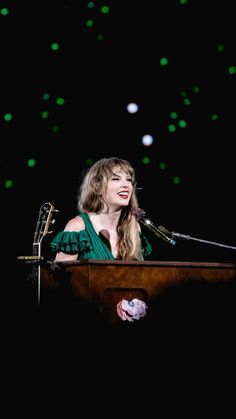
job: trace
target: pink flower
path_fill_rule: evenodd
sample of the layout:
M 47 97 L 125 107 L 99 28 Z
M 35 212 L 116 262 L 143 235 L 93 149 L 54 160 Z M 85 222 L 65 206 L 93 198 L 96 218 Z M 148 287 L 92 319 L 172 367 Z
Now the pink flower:
M 134 320 L 138 320 L 146 315 L 146 309 L 148 308 L 145 302 L 141 300 L 135 298 L 135 299 L 129 301 L 124 299 L 118 302 L 117 307 L 116 305 L 118 315 L 123 321 L 128 320 L 129 322 L 133 322 Z

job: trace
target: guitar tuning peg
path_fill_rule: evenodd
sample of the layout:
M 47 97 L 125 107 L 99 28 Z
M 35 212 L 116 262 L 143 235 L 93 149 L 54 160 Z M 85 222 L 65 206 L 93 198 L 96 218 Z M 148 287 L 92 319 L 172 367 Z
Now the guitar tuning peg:
M 54 208 L 53 211 L 54 212 L 58 213 L 60 211 Z
M 47 234 L 49 234 L 53 233 L 52 229 L 51 231 L 48 231 Z
M 55 219 L 52 219 L 50 222 L 50 224 L 54 224 L 55 223 Z

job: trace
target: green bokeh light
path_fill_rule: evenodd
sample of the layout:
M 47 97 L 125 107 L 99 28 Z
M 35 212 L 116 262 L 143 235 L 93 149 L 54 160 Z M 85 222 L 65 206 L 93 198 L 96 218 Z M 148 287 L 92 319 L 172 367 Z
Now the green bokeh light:
M 48 93 L 44 93 L 42 96 L 43 100 L 49 100 L 50 98 L 50 94 Z
M 167 166 L 166 163 L 162 162 L 160 162 L 159 167 L 161 170 L 165 170 Z
M 1 13 L 2 16 L 7 16 L 9 13 L 9 9 L 5 7 L 3 8 L 2 8 L 0 13 Z
M 9 189 L 13 187 L 13 181 L 11 179 L 7 179 L 4 184 L 7 190 L 8 189 Z
M 166 66 L 168 63 L 168 58 L 164 57 L 163 56 L 160 60 L 160 65 L 162 66 Z
M 174 176 L 172 180 L 173 180 L 173 182 L 175 185 L 180 184 L 180 178 L 178 176 Z
M 52 127 L 52 132 L 54 133 L 58 133 L 60 130 L 59 126 L 57 125 L 56 125 Z
M 13 118 L 12 114 L 10 113 L 6 113 L 3 117 L 6 122 L 8 122 L 12 120 Z
M 228 73 L 231 74 L 236 74 L 236 66 L 230 66 L 228 69 Z
M 169 124 L 168 127 L 168 131 L 171 132 L 175 132 L 176 130 L 176 126 L 173 124 Z
M 187 124 L 185 120 L 181 119 L 181 121 L 180 119 L 178 123 L 179 127 L 184 128 L 188 125 Z
M 178 115 L 176 112 L 171 112 L 170 115 L 171 119 L 177 119 Z
M 27 160 L 27 166 L 30 167 L 35 167 L 36 165 L 36 160 L 32 158 L 31 158 Z
M 86 22 L 86 26 L 89 27 L 95 26 L 94 25 L 94 20 L 92 19 L 88 19 Z
M 142 160 L 143 164 L 148 165 L 146 164 L 150 164 L 150 158 L 146 156 L 145 157 L 144 156 Z
M 65 101 L 65 99 L 61 97 L 58 97 L 56 100 L 56 104 L 60 106 L 64 105 Z
M 110 10 L 111 9 L 107 6 L 102 6 L 100 9 L 101 13 L 106 14 L 108 14 Z
M 184 102 L 184 105 L 189 106 L 191 104 L 191 100 L 189 98 L 185 98 L 183 102 Z
M 55 42 L 51 44 L 51 49 L 54 51 L 56 51 L 60 49 L 59 43 Z
M 42 119 L 47 119 L 49 116 L 49 112 L 47 111 L 42 111 L 41 114 Z

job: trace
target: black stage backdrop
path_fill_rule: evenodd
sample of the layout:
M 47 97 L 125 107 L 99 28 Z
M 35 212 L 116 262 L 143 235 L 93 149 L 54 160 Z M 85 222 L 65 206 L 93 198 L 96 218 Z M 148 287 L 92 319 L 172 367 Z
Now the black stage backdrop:
M 17 302 L 23 305 L 21 292 L 25 284 L 25 267 L 17 261 L 17 255 L 31 255 L 33 238 L 40 206 L 49 201 L 58 209 L 52 235 L 45 238 L 47 245 L 53 234 L 64 228 L 66 220 L 75 214 L 77 189 L 84 169 L 101 157 L 118 156 L 129 160 L 137 170 L 139 204 L 156 225 L 162 225 L 171 231 L 175 231 L 208 241 L 235 246 L 235 116 L 236 70 L 233 2 L 225 1 L 224 5 L 193 1 L 146 2 L 131 1 L 124 2 L 47 1 L 35 2 L 2 2 L 0 20 L 1 42 L 1 93 L 0 97 L 1 181 L 2 236 L 4 283 L 11 288 L 7 300 L 10 307 Z M 146 231 L 154 250 L 152 258 L 156 260 L 176 260 L 235 261 L 235 250 L 196 241 L 178 241 L 175 246 L 168 245 L 150 231 Z M 131 103 L 138 104 L 138 111 L 130 114 L 126 107 Z M 142 141 L 143 135 L 151 135 L 153 142 L 146 146 Z

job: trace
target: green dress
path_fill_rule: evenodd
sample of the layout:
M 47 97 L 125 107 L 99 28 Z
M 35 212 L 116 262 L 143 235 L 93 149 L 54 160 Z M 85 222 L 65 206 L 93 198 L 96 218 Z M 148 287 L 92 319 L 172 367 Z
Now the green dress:
M 85 225 L 85 229 L 79 232 L 60 232 L 55 236 L 50 244 L 51 249 L 53 253 L 62 252 L 69 254 L 78 254 L 78 259 L 116 260 L 115 258 L 110 250 L 104 241 L 99 236 L 96 232 L 89 217 L 87 213 L 79 213 L 83 220 Z M 153 248 L 141 231 L 140 235 L 142 246 L 142 252 L 144 258 L 151 254 Z

